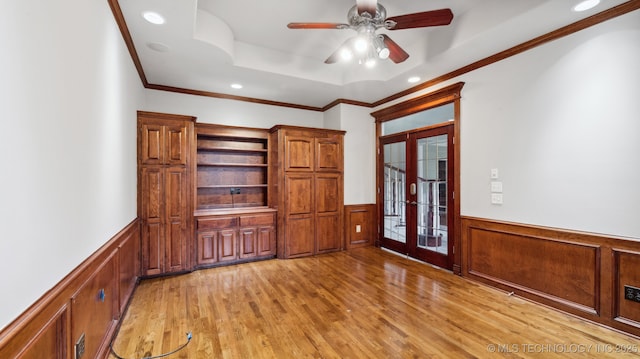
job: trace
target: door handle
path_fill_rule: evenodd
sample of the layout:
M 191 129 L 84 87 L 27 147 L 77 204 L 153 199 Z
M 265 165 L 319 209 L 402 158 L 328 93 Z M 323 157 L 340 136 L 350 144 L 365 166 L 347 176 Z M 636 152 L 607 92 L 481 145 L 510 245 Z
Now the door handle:
M 413 201 L 409 204 L 416 205 L 417 205 L 417 202 L 415 201 Z

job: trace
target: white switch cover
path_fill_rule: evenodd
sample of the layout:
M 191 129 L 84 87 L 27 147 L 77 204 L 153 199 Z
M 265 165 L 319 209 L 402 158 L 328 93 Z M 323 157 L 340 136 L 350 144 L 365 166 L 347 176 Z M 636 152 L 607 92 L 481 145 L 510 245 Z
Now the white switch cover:
M 356 225 L 356 233 L 360 233 L 361 231 L 361 225 Z
M 499 172 L 497 168 L 492 168 L 490 172 L 490 175 L 491 179 L 498 179 L 499 177 Z
M 494 204 L 503 204 L 503 194 L 499 193 L 492 193 L 491 196 L 491 203 Z
M 492 181 L 491 184 L 491 192 L 496 193 L 502 193 L 503 191 L 503 189 L 502 182 L 498 181 Z

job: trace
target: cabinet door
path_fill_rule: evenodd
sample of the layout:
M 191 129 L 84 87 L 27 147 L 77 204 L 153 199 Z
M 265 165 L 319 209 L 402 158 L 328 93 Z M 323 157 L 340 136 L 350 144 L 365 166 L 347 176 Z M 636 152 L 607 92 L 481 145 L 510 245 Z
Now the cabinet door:
M 310 172 L 314 170 L 314 137 L 290 136 L 285 136 L 284 143 L 285 148 L 284 171 L 308 171 Z
M 286 219 L 286 225 L 285 234 L 286 238 L 285 249 L 285 257 L 289 258 L 313 255 L 315 252 L 315 248 L 314 217 L 311 215 L 305 215 L 301 216 L 291 216 Z
M 140 174 L 140 193 L 142 225 L 142 249 L 143 271 L 143 275 L 154 275 L 161 274 L 164 270 L 164 219 L 163 202 L 164 170 L 160 167 L 143 167 Z
M 184 167 L 170 167 L 166 169 L 165 180 L 165 209 L 166 213 L 165 264 L 165 272 L 172 272 L 185 270 L 188 268 L 187 261 L 187 246 L 188 242 L 187 233 L 188 222 L 187 193 L 186 188 L 190 185 L 187 180 L 187 169 Z
M 218 231 L 207 231 L 205 232 L 198 232 L 197 237 L 197 265 L 203 265 L 212 264 L 217 262 L 217 241 Z
M 236 239 L 236 229 L 227 229 L 219 231 L 218 236 L 218 262 L 234 261 L 238 258 L 237 254 Z
M 240 240 L 240 249 L 239 258 L 243 259 L 248 258 L 255 257 L 257 254 L 258 237 L 258 233 L 256 228 L 242 228 L 239 230 Z
M 173 125 L 171 126 L 165 126 L 165 138 L 164 145 L 165 151 L 164 160 L 165 164 L 174 165 L 187 165 L 188 151 L 187 126 L 183 125 Z
M 318 253 L 342 249 L 343 235 L 343 186 L 342 175 L 335 173 L 323 173 L 321 174 L 316 174 L 315 180 L 316 224 L 316 233 L 317 251 Z
M 258 256 L 276 255 L 276 232 L 274 226 L 269 226 L 267 227 L 261 227 L 258 229 L 257 252 Z
M 339 135 L 335 135 L 325 138 L 317 138 L 315 142 L 315 170 L 318 171 L 343 172 L 343 164 L 344 160 L 342 151 L 343 147 L 343 136 Z
M 151 123 L 145 123 L 140 126 L 139 140 L 140 142 L 139 154 L 142 165 L 156 165 L 163 164 L 165 147 L 164 144 L 164 130 L 163 125 Z
M 314 198 L 313 194 L 314 188 L 314 178 L 313 174 L 285 174 L 285 188 L 284 192 L 286 201 L 285 200 L 286 209 L 285 216 L 295 215 L 312 214 L 314 210 Z
M 155 123 L 143 123 L 140 128 L 140 156 L 142 165 L 157 165 L 161 164 L 178 165 L 187 165 L 188 151 L 187 126 L 183 124 L 171 125 L 163 125 Z

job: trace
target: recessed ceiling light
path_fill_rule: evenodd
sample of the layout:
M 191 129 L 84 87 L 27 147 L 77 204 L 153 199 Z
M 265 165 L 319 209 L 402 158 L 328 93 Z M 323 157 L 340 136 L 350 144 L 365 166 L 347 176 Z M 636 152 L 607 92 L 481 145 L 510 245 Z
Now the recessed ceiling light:
M 596 6 L 600 3 L 600 0 L 586 0 L 579 3 L 573 7 L 573 11 L 580 12 L 588 10 Z
M 169 51 L 170 48 L 166 45 L 159 43 L 148 43 L 147 46 L 153 50 L 159 52 L 165 52 Z
M 414 76 L 412 77 L 410 77 L 407 81 L 410 83 L 418 83 L 416 82 L 420 81 L 420 77 Z
M 244 87 L 240 84 L 236 83 L 232 84 L 231 83 L 231 87 L 235 89 L 241 89 Z
M 149 22 L 153 24 L 160 25 L 165 23 L 165 18 L 161 15 L 155 12 L 151 11 L 146 11 L 142 13 L 143 18 Z

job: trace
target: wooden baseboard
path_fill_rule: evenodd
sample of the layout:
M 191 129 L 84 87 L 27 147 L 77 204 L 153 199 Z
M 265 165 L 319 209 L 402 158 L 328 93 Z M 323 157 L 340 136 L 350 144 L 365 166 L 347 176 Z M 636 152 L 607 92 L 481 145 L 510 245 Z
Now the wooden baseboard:
M 624 285 L 640 288 L 640 241 L 588 233 L 501 222 L 467 217 L 462 219 L 462 275 L 516 294 L 523 297 L 640 337 L 640 303 L 625 299 Z
M 124 310 L 133 292 L 140 273 L 140 222 L 136 219 L 128 225 L 70 273 L 61 281 L 0 332 L 0 358 L 75 358 L 75 343 L 84 333 L 85 347 L 84 358 L 106 357 L 108 353 L 108 343 Z
M 345 205 L 344 211 L 345 217 L 345 244 L 344 248 L 348 249 L 365 246 L 369 246 L 374 244 L 376 235 L 376 204 L 360 204 L 358 205 Z

